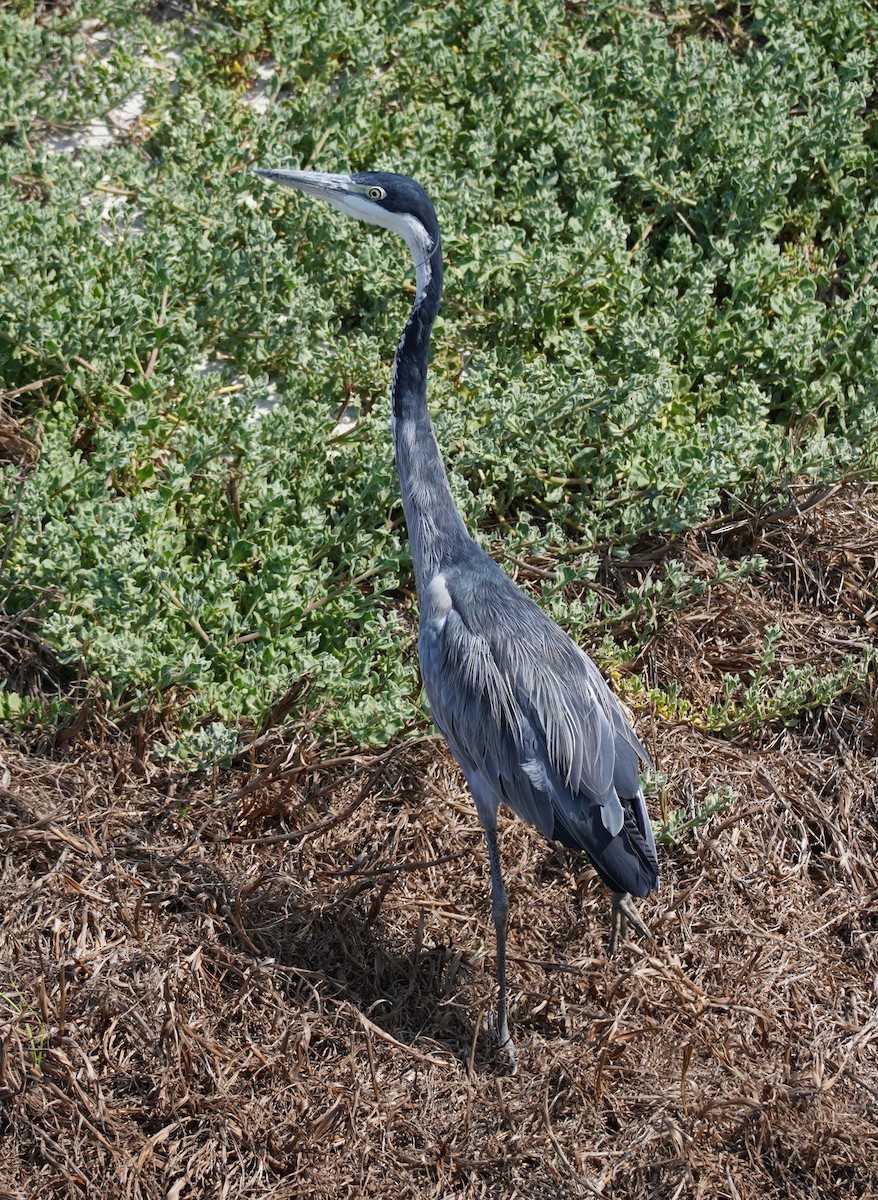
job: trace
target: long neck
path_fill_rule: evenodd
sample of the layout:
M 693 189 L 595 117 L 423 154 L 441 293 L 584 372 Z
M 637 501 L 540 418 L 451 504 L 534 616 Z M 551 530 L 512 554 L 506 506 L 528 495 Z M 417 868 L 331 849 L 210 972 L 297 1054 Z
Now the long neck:
M 411 544 L 417 589 L 420 594 L 454 551 L 470 544 L 469 536 L 452 497 L 427 406 L 427 370 L 430 335 L 440 303 L 443 275 L 441 248 L 438 243 L 426 259 L 417 262 L 417 290 L 415 303 L 400 339 L 394 365 L 392 396 L 392 422 L 395 451 L 403 505 Z

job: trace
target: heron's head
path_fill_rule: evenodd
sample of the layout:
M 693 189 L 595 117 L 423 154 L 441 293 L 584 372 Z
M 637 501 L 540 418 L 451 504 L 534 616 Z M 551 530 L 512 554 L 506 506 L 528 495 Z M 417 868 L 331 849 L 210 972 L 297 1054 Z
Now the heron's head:
M 279 169 L 255 169 L 255 173 L 267 179 L 326 201 L 349 216 L 393 230 L 405 239 L 417 264 L 421 263 L 432 254 L 439 242 L 439 228 L 434 208 L 424 189 L 409 177 L 392 173 L 368 172 L 346 175 Z

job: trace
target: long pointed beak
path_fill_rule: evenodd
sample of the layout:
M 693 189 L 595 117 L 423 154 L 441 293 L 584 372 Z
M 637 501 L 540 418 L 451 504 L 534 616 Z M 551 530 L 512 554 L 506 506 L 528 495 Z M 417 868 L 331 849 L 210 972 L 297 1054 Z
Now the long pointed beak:
M 351 183 L 350 176 L 306 171 L 300 171 L 281 169 L 270 169 L 254 168 L 253 173 L 269 180 L 290 188 L 294 188 L 321 199 L 342 198 L 347 192 Z

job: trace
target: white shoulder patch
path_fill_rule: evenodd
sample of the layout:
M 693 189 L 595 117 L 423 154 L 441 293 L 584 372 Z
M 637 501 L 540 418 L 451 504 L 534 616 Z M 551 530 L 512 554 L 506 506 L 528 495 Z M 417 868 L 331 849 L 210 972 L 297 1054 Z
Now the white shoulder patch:
M 453 602 L 447 588 L 445 575 L 440 572 L 431 579 L 425 591 L 425 617 L 441 629 L 453 608 Z

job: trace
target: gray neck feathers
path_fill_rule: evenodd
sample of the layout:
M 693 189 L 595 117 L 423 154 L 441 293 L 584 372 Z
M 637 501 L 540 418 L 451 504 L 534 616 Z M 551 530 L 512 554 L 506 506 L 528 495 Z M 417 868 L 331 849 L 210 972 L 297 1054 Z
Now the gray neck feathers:
M 396 459 L 419 596 L 448 558 L 472 543 L 452 498 L 427 406 L 427 369 L 430 334 L 439 306 L 442 288 L 443 270 L 440 245 L 433 243 L 420 223 L 409 218 L 410 228 L 399 230 L 406 238 L 416 266 L 417 284 L 415 303 L 400 339 L 394 365 L 392 395 L 392 423 Z

